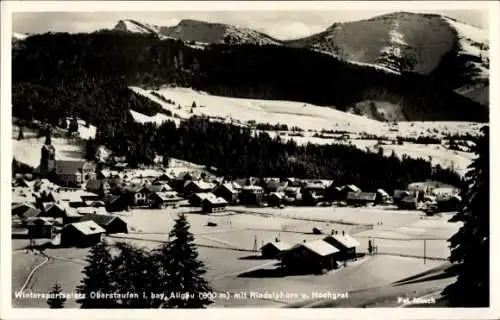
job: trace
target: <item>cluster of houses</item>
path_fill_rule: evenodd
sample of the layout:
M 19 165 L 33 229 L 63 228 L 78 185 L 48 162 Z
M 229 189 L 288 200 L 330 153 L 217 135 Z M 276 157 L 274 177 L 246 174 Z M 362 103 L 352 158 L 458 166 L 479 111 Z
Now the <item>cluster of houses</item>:
M 103 202 L 98 195 L 80 190 L 65 190 L 45 179 L 32 181 L 20 180 L 14 181 L 13 195 L 11 207 L 13 226 L 18 226 L 27 231 L 26 235 L 30 240 L 45 239 L 50 240 L 51 245 L 67 247 L 73 246 L 82 247 L 90 246 L 100 241 L 104 234 L 128 233 L 128 225 L 119 215 L 112 215 L 108 213 Z
M 442 212 L 449 212 L 456 211 L 460 208 L 462 201 L 460 194 L 461 190 L 453 186 L 434 181 L 428 181 L 424 182 L 417 182 L 409 184 L 405 190 L 394 190 L 393 202 L 401 209 L 412 210 L 421 209 L 429 213 Z
M 99 165 L 88 161 L 64 161 L 56 160 L 54 147 L 49 143 L 42 146 L 40 165 L 32 174 L 16 175 L 13 180 L 13 194 L 12 209 L 13 217 L 17 217 L 27 229 L 30 237 L 56 238 L 55 243 L 62 245 L 86 245 L 94 243 L 102 234 L 127 232 L 127 224 L 118 216 L 111 213 L 125 211 L 132 207 L 137 208 L 165 208 L 171 206 L 187 205 L 201 208 L 202 212 L 209 213 L 224 211 L 228 205 L 234 205 L 282 207 L 286 205 L 298 205 L 313 206 L 335 202 L 355 206 L 395 203 L 401 209 L 418 209 L 424 204 L 442 211 L 454 211 L 461 201 L 458 189 L 443 184 L 426 182 L 410 184 L 406 190 L 395 190 L 393 197 L 380 188 L 374 192 L 365 192 L 354 185 L 335 186 L 332 180 L 310 180 L 290 178 L 258 178 L 226 179 L 214 176 L 202 171 L 177 171 L 160 169 L 127 170 L 123 159 L 115 159 L 113 167 Z M 109 156 L 106 151 L 99 149 L 99 157 Z
M 273 242 L 269 242 L 261 248 L 262 257 L 270 259 L 279 259 L 281 262 L 281 267 L 285 268 L 292 273 L 322 273 L 329 270 L 338 268 L 343 261 L 357 258 L 356 248 L 360 245 L 358 241 L 348 234 L 343 231 L 341 232 L 332 230 L 331 234 L 327 235 L 322 239 L 307 241 L 293 245 L 283 242 L 277 239 Z

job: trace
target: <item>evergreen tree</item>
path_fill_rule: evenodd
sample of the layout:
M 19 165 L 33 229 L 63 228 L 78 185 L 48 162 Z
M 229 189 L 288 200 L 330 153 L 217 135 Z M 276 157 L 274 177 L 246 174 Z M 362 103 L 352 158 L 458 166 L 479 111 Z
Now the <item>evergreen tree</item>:
M 154 301 L 151 297 L 151 293 L 156 293 L 157 277 L 157 271 L 150 253 L 142 249 L 138 248 L 126 243 L 118 243 L 114 246 L 119 249 L 120 253 L 113 259 L 111 264 L 113 272 L 112 277 L 114 285 L 118 292 L 137 293 L 139 297 L 121 301 L 121 308 L 149 308 L 159 306 L 158 301 Z
M 98 299 L 90 295 L 97 293 L 104 294 L 108 294 L 114 292 L 114 286 L 112 282 L 113 279 L 111 265 L 112 257 L 106 246 L 105 242 L 101 241 L 91 248 L 90 253 L 86 259 L 88 263 L 83 272 L 84 276 L 80 284 L 77 288 L 77 292 L 85 296 L 76 302 L 81 303 L 81 308 L 112 308 L 117 305 L 117 302 L 112 299 Z
M 22 140 L 24 139 L 23 128 L 24 127 L 20 127 L 19 129 L 19 133 L 17 139 L 18 140 Z
M 462 209 L 450 220 L 463 222 L 463 225 L 456 234 L 449 239 L 451 250 L 450 261 L 457 264 L 457 281 L 446 288 L 443 293 L 451 307 L 489 307 L 489 241 L 490 225 L 489 216 L 490 212 L 489 203 L 489 128 L 484 126 L 481 130 L 482 135 L 477 139 L 475 150 L 477 157 L 470 166 L 466 177 L 469 188 L 465 192 L 462 204 Z
M 163 245 L 156 254 L 156 261 L 159 267 L 158 278 L 158 289 L 165 293 L 168 299 L 163 306 L 169 308 L 203 308 L 213 303 L 208 297 L 200 297 L 198 293 L 208 293 L 212 291 L 210 284 L 202 277 L 206 272 L 204 263 L 198 259 L 198 254 L 197 249 L 194 243 L 194 236 L 189 230 L 190 226 L 184 215 L 180 214 L 176 220 L 173 228 L 169 235 L 171 241 L 167 244 Z M 190 295 L 190 299 L 182 299 L 177 294 L 187 293 Z
M 166 154 L 163 155 L 162 164 L 164 168 L 168 168 L 170 164 L 170 159 L 168 155 Z
M 47 303 L 50 307 L 52 309 L 64 308 L 64 304 L 66 300 L 66 299 L 62 294 L 62 289 L 57 282 L 53 287 L 51 293 L 50 291 L 51 296 L 47 301 Z

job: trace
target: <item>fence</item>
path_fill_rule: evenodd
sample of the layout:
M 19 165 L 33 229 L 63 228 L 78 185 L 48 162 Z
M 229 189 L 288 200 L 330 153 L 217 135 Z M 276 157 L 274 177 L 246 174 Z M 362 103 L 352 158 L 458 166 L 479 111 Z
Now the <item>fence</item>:
M 369 253 L 368 246 L 368 242 L 371 241 L 373 249 L 373 254 L 394 255 L 404 257 L 422 258 L 424 263 L 428 260 L 439 260 L 446 261 L 450 254 L 449 246 L 447 239 L 425 238 L 400 239 L 376 237 L 356 237 L 360 243 L 360 251 Z

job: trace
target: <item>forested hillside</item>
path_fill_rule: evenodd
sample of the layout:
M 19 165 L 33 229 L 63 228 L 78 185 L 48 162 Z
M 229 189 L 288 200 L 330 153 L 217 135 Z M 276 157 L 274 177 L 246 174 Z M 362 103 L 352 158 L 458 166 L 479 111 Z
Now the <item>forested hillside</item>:
M 347 105 L 356 95 L 361 96 L 364 89 L 375 84 L 392 87 L 397 92 L 403 92 L 415 79 L 402 80 L 375 70 L 352 66 L 323 55 L 308 51 L 276 47 L 240 46 L 236 47 L 214 46 L 205 51 L 198 51 L 185 46 L 179 41 L 158 39 L 143 35 L 105 32 L 94 34 L 51 34 L 29 37 L 24 44 L 24 49 L 15 50 L 13 61 L 13 115 L 26 120 L 37 119 L 57 126 L 66 116 L 76 116 L 97 126 L 96 139 L 87 142 L 87 157 L 92 157 L 96 146 L 104 144 L 119 155 L 125 155 L 130 165 L 150 164 L 156 154 L 179 158 L 217 168 L 220 175 L 247 176 L 290 176 L 333 179 L 340 183 L 355 183 L 364 188 L 384 187 L 389 190 L 401 187 L 410 181 L 434 178 L 454 184 L 460 184 L 460 178 L 449 170 L 433 169 L 426 160 L 389 158 L 343 145 L 315 146 L 298 146 L 294 143 L 284 143 L 265 134 L 254 136 L 251 131 L 227 124 L 213 123 L 203 118 L 193 118 L 182 122 L 177 128 L 173 121 L 159 125 L 135 123 L 128 110 L 135 110 L 145 114 L 154 114 L 161 111 L 160 106 L 128 89 L 129 84 L 154 85 L 162 83 L 189 85 L 209 91 L 234 95 L 260 96 L 268 98 L 292 98 L 327 103 L 334 101 L 339 105 Z M 455 105 L 456 114 L 460 115 L 460 105 Z
M 297 49 L 278 46 L 234 45 L 212 45 L 203 50 L 194 49 L 177 40 L 161 40 L 154 35 L 134 34 L 114 31 L 104 31 L 91 34 L 47 34 L 28 37 L 21 48 L 13 50 L 13 79 L 14 85 L 20 82 L 38 83 L 43 85 L 50 81 L 78 82 L 81 78 L 110 79 L 120 78 L 129 85 L 152 86 L 169 83 L 207 91 L 214 94 L 238 97 L 269 99 L 293 100 L 334 107 L 344 111 L 357 102 L 367 100 L 381 100 L 402 106 L 403 119 L 409 120 L 488 121 L 488 109 L 451 91 L 445 81 L 436 81 L 434 77 L 407 74 L 397 75 L 374 68 L 361 66 L 338 60 L 333 57 L 306 49 Z

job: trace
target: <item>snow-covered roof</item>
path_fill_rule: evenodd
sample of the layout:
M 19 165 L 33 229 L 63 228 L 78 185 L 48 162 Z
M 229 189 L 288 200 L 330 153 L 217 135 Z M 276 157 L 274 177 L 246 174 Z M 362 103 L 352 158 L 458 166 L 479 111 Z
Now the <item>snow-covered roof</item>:
M 355 239 L 353 237 L 346 233 L 347 234 L 335 234 L 329 235 L 324 239 L 332 238 L 334 239 L 347 248 L 351 248 L 360 246 L 360 243 Z
M 289 249 L 293 247 L 289 244 L 288 243 L 279 241 L 279 242 L 272 241 L 265 244 L 262 248 L 266 247 L 267 246 L 272 246 L 279 250 L 280 251 L 284 251 Z
M 337 252 L 339 252 L 339 250 L 330 244 L 321 239 L 317 240 L 316 240 L 297 244 L 289 250 L 293 250 L 297 248 L 303 247 L 321 256 L 325 256 L 333 254 Z
M 207 201 L 211 204 L 227 204 L 227 202 L 224 198 L 220 197 L 216 197 L 218 198 L 206 198 L 202 201 Z
M 65 228 L 69 228 L 70 226 L 73 227 L 85 235 L 89 235 L 101 233 L 105 233 L 105 230 L 101 227 L 95 222 L 91 220 L 87 220 L 89 221 L 85 221 L 68 224 L 63 227 Z

